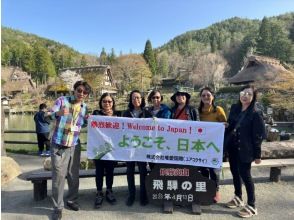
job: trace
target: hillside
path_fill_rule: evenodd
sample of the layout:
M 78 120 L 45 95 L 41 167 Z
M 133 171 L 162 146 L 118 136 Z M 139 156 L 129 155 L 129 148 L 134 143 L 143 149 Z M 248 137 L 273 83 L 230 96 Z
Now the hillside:
M 178 53 L 177 60 L 180 56 L 183 60 L 181 66 L 189 69 L 193 69 L 193 63 L 189 64 L 188 62 L 195 57 L 210 53 L 219 53 L 225 58 L 229 66 L 224 76 L 231 76 L 237 73 L 243 64 L 244 58 L 248 53 L 253 53 L 277 58 L 286 63 L 294 63 L 294 54 L 293 50 L 294 34 L 294 13 L 289 13 L 275 17 L 265 18 L 261 21 L 257 20 L 244 19 L 236 17 L 216 23 L 204 29 L 189 31 L 181 35 L 177 36 L 162 46 L 156 49 L 158 54 L 167 53 L 169 57 L 169 62 L 173 61 Z M 265 38 L 268 34 L 271 38 Z
M 16 66 L 20 67 L 25 71 L 31 73 L 33 78 L 40 81 L 49 77 L 55 77 L 59 69 L 69 67 L 85 65 L 92 65 L 97 64 L 97 58 L 93 56 L 82 54 L 68 46 L 52 40 L 40 37 L 36 35 L 27 33 L 2 26 L 1 29 L 1 66 Z M 43 72 L 43 76 L 39 74 Z

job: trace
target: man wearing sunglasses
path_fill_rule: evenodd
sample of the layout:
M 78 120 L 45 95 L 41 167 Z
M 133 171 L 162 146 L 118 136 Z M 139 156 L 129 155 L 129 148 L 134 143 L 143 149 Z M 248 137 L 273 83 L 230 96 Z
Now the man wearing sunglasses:
M 65 177 L 67 177 L 68 187 L 68 194 L 66 198 L 66 204 L 68 208 L 78 212 L 79 208 L 79 204 L 77 203 L 79 183 L 79 176 L 80 154 L 81 148 L 79 138 L 81 128 L 86 126 L 87 122 L 87 107 L 84 101 L 88 96 L 91 91 L 91 88 L 87 82 L 83 81 L 77 81 L 74 85 L 74 94 L 71 96 L 60 96 L 55 102 L 54 106 L 48 114 L 51 118 L 56 121 L 53 131 L 51 141 L 52 180 L 52 197 L 54 209 L 52 219 L 56 220 L 62 218 L 62 210 L 64 206 L 64 199 L 63 201 L 64 191 Z

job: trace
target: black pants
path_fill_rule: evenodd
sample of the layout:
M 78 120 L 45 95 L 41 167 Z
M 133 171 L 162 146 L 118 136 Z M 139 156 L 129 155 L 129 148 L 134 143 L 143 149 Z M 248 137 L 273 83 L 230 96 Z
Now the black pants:
M 229 153 L 229 161 L 231 173 L 232 173 L 235 192 L 236 193 L 234 194 L 240 198 L 242 198 L 242 183 L 241 178 L 243 181 L 246 189 L 247 195 L 247 204 L 255 208 L 255 189 L 251 174 L 251 163 L 244 163 L 240 161 L 238 154 L 238 152 L 234 152 L 232 149 Z
M 218 193 L 219 189 L 220 175 L 220 169 L 213 168 L 201 167 L 200 170 L 201 174 L 206 177 L 214 181 L 216 186 L 216 190 Z
M 112 189 L 114 175 L 113 174 L 116 163 L 115 161 L 101 160 L 94 160 L 96 169 L 96 175 L 95 179 L 96 181 L 96 185 L 97 191 L 102 191 L 103 186 L 103 182 L 104 172 L 105 170 L 106 182 L 106 188 L 108 189 Z
M 46 151 L 49 151 L 50 149 L 50 143 L 49 136 L 49 132 L 45 133 L 37 133 L 37 135 L 38 147 L 40 152 L 44 150 L 44 143 L 46 146 Z
M 137 163 L 139 169 L 140 177 L 140 197 L 144 197 L 146 198 L 147 196 L 145 184 L 145 178 L 147 175 L 147 163 L 145 162 L 127 162 L 127 176 L 129 195 L 131 196 L 135 196 L 136 191 L 135 182 L 134 171 L 135 173 L 135 163 Z

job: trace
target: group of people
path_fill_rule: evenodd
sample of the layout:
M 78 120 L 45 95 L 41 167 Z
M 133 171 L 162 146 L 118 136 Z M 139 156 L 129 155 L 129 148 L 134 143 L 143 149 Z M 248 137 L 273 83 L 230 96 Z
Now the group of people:
M 215 105 L 215 96 L 212 89 L 207 86 L 200 91 L 200 102 L 198 110 L 189 104 L 191 96 L 187 91 L 179 89 L 172 95 L 171 99 L 175 105 L 171 108 L 162 103 L 163 97 L 159 90 L 154 90 L 149 94 L 147 99 L 150 105 L 146 107 L 145 99 L 139 90 L 133 90 L 129 96 L 128 110 L 121 112 L 116 110 L 114 97 L 108 93 L 104 93 L 99 99 L 99 109 L 93 111 L 93 115 L 136 118 L 149 118 L 153 117 L 171 119 L 218 122 L 226 124 L 226 135 L 230 140 L 226 147 L 229 157 L 230 168 L 233 178 L 235 193 L 234 198 L 225 205 L 229 208 L 243 207 L 237 214 L 241 217 L 250 217 L 258 214 L 255 205 L 255 197 L 254 184 L 251 175 L 251 162 L 261 163 L 261 144 L 264 137 L 264 123 L 262 117 L 255 108 L 257 93 L 253 86 L 249 85 L 241 89 L 237 103 L 232 105 L 228 119 L 222 107 Z M 56 120 L 51 141 L 52 175 L 52 196 L 54 208 L 53 219 L 61 219 L 62 215 L 65 178 L 67 178 L 69 188 L 66 200 L 67 207 L 78 212 L 80 207 L 77 201 L 78 196 L 80 151 L 79 135 L 81 128 L 87 125 L 87 107 L 84 101 L 92 90 L 86 81 L 79 81 L 74 84 L 74 96 L 63 96 L 57 99 L 52 109 L 46 114 Z M 94 160 L 96 168 L 96 186 L 97 190 L 94 207 L 99 208 L 103 203 L 104 198 L 111 204 L 116 204 L 116 199 L 112 190 L 115 161 L 101 160 Z M 134 175 L 136 162 L 139 169 L 140 179 L 140 203 L 143 207 L 148 204 L 148 198 L 145 186 L 145 178 L 147 174 L 147 162 L 131 161 L 126 163 L 127 168 L 128 196 L 125 204 L 130 207 L 134 204 L 136 196 L 136 188 Z M 220 170 L 211 168 L 199 167 L 200 172 L 205 176 L 215 181 L 217 191 L 214 199 L 216 203 L 220 201 L 219 182 Z M 242 199 L 242 180 L 245 185 L 247 193 L 247 206 Z M 106 176 L 106 193 L 102 192 L 104 172 Z M 149 163 L 151 170 L 156 164 Z

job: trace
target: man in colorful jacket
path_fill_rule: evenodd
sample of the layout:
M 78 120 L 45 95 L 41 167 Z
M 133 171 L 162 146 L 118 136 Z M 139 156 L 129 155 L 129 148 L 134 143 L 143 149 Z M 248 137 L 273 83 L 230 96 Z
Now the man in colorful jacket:
M 55 127 L 54 125 L 51 141 L 51 150 L 52 172 L 52 197 L 54 209 L 52 219 L 57 220 L 62 218 L 62 210 L 64 206 L 64 200 L 63 202 L 65 178 L 67 178 L 68 184 L 68 194 L 66 200 L 67 200 L 66 204 L 68 208 L 77 211 L 79 210 L 79 204 L 77 203 L 79 183 L 79 174 L 80 156 L 81 148 L 79 139 L 79 135 L 82 127 L 86 126 L 87 122 L 87 107 L 84 101 L 88 96 L 91 91 L 91 88 L 87 82 L 83 81 L 77 81 L 74 85 L 74 96 L 62 96 L 57 99 L 52 109 L 48 114 L 51 118 L 56 120 Z

